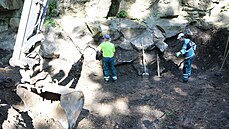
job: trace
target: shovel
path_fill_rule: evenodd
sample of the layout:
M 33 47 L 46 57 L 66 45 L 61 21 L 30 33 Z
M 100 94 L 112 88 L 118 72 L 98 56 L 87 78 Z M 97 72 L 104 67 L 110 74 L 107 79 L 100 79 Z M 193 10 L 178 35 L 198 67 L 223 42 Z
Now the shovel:
M 185 60 L 181 61 L 177 67 L 179 69 L 182 64 L 182 62 L 183 64 Z
M 158 77 L 162 77 L 160 75 L 160 62 L 158 54 L 157 55 L 157 69 Z
M 223 62 L 218 72 L 214 74 L 216 75 L 215 76 L 221 77 L 222 75 L 221 71 L 223 67 L 229 53 L 229 50 L 228 50 L 225 57 L 224 56 Z
M 143 62 L 143 71 L 142 76 L 149 76 L 149 73 L 147 73 L 145 62 L 145 54 L 143 44 L 143 39 L 141 43 L 142 48 L 143 60 L 142 58 Z
M 229 36 L 227 42 L 225 49 L 224 54 L 223 62 L 218 72 L 214 74 L 216 75 L 215 76 L 221 77 L 222 75 L 221 71 L 228 56 L 229 52 L 229 49 L 226 53 L 227 47 L 228 49 L 229 38 Z

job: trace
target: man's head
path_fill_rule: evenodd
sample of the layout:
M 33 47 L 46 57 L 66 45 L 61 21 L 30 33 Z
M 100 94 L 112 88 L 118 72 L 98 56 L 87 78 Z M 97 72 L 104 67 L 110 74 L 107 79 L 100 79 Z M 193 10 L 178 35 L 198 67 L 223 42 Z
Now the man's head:
M 182 33 L 180 33 L 177 38 L 178 40 L 183 41 L 184 39 L 184 34 Z
M 111 40 L 110 35 L 106 34 L 104 36 L 103 34 L 103 39 L 106 40 L 110 40 L 110 38 Z

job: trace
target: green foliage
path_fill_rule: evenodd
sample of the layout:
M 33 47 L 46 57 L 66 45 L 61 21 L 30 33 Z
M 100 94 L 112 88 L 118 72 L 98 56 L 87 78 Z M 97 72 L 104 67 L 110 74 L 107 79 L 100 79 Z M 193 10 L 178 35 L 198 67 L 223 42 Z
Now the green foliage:
M 229 30 L 229 23 L 227 23 L 226 26 L 227 30 Z
M 166 111 L 165 114 L 167 117 L 170 117 L 174 115 L 173 112 L 169 111 Z
M 159 13 L 158 11 L 153 11 L 153 15 L 154 17 L 158 17 Z
M 44 22 L 44 26 L 52 25 L 50 26 L 55 27 L 56 27 L 56 23 L 54 19 L 52 17 L 54 16 L 55 12 L 55 11 L 57 8 L 57 4 L 56 0 L 49 0 L 48 7 L 46 14 L 46 17 Z
M 50 18 L 46 18 L 48 19 L 45 19 L 44 26 L 52 25 L 50 26 L 55 27 L 56 27 L 56 23 L 54 19 Z
M 50 18 L 50 17 L 54 16 L 55 12 L 55 11 L 57 8 L 57 4 L 56 0 L 50 0 L 48 6 L 46 17 Z
M 125 10 L 121 10 L 117 15 L 118 18 L 125 18 L 129 15 L 128 14 Z

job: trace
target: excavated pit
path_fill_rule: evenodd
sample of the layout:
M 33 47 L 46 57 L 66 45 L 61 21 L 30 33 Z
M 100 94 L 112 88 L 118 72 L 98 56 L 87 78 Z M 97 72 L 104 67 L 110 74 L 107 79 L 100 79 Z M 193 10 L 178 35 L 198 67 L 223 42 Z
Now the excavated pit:
M 181 68 L 177 68 L 181 59 L 175 58 L 174 53 L 181 47 L 175 38 L 167 39 L 166 42 L 169 46 L 168 51 L 160 55 L 161 77 L 157 78 L 157 69 L 155 64 L 147 66 L 151 72 L 149 77 L 145 79 L 138 75 L 131 63 L 116 66 L 119 79 L 116 83 L 104 83 L 102 78 L 95 80 L 96 75 L 87 75 L 91 78 L 85 78 L 83 92 L 91 91 L 96 85 L 101 85 L 100 92 L 102 93 L 95 95 L 100 97 L 99 103 L 91 103 L 91 105 L 103 105 L 112 103 L 122 99 L 127 100 L 128 112 L 123 113 L 115 110 L 107 116 L 103 116 L 94 110 L 97 107 L 90 108 L 90 105 L 86 104 L 78 120 L 78 129 L 89 128 L 162 128 L 182 128 L 229 128 L 229 116 L 228 112 L 229 108 L 229 86 L 228 88 L 229 73 L 228 69 L 229 59 L 227 58 L 221 72 L 222 76 L 215 76 L 221 66 L 223 61 L 223 57 L 228 38 L 228 29 L 215 29 L 203 31 L 196 35 L 193 39 L 198 44 L 196 55 L 194 62 L 193 75 L 187 85 L 182 83 L 179 79 L 182 77 Z M 0 111 L 1 115 L 0 120 L 2 127 L 10 127 L 14 122 L 16 127 L 25 128 L 64 128 L 58 122 L 31 111 L 22 112 L 24 108 L 23 104 L 15 91 L 15 83 L 19 82 L 20 76 L 17 68 L 12 68 L 4 61 L 6 54 L 3 49 L 0 54 L 3 64 L 1 69 L 0 80 L 1 106 Z M 77 65 L 76 66 L 82 69 L 72 70 L 70 76 L 79 77 L 83 69 Z M 85 94 L 86 102 L 91 94 Z M 9 119 L 10 116 L 17 116 L 17 119 Z M 107 96 L 103 93 L 108 93 L 112 96 Z M 152 108 L 153 112 L 146 112 Z M 8 110 L 14 110 L 16 112 L 8 112 Z M 7 118 L 10 122 L 6 122 Z M 88 72 L 90 69 L 86 69 Z M 13 109 L 9 107 L 14 107 Z

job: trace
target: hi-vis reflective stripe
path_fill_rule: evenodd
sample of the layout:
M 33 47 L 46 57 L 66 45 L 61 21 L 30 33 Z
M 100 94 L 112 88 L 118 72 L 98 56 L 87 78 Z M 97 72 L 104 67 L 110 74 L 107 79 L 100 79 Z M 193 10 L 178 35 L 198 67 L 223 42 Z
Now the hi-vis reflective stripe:
M 188 59 L 194 56 L 195 56 L 194 52 L 191 56 L 185 57 L 185 59 Z
M 107 76 L 109 77 L 104 77 L 104 79 L 109 79 L 111 77 Z
M 188 78 L 188 74 L 183 74 L 184 79 L 187 79 Z

